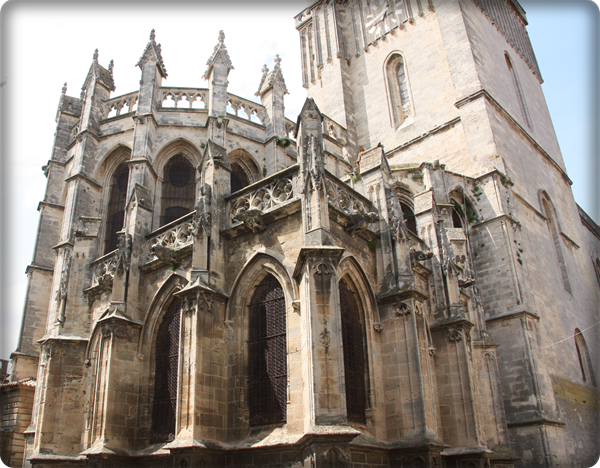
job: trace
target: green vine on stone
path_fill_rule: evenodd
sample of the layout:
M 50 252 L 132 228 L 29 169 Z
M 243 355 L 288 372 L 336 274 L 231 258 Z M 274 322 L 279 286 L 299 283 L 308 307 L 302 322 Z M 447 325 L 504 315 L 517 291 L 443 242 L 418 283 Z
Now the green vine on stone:
M 292 142 L 292 141 L 289 137 L 285 136 L 286 137 L 277 137 L 276 140 L 275 139 L 277 145 L 282 147 L 285 148 L 289 146 Z
M 379 239 L 375 238 L 370 241 L 367 242 L 367 245 L 369 249 L 373 252 L 375 252 L 377 247 L 378 240 Z

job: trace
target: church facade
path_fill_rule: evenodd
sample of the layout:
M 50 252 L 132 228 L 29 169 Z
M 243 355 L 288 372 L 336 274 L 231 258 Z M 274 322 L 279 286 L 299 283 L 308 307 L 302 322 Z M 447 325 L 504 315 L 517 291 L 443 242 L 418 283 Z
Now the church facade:
M 256 95 L 260 103 L 228 93 L 227 78 L 233 67 L 222 31 L 206 68 L 207 88 L 173 88 L 163 85 L 168 74 L 153 30 L 138 64 L 141 72 L 140 90 L 114 97 L 113 65 L 101 66 L 96 52 L 78 99 L 61 92 L 53 154 L 45 169 L 48 180 L 29 279 L 22 331 L 9 379 L 2 385 L 2 458 L 10 467 L 251 467 L 458 468 L 591 466 L 598 459 L 599 368 L 600 228 L 576 205 L 541 88 L 542 77 L 527 35 L 525 13 L 515 0 L 318 0 L 296 16 L 307 100 L 295 122 L 284 117 L 284 98 L 287 91 L 279 57 L 263 71 Z

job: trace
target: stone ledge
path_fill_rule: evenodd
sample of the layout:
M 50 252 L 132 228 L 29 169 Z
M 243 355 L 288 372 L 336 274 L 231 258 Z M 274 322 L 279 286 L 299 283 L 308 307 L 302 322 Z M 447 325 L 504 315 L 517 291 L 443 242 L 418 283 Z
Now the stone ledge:
M 540 316 L 532 312 L 530 312 L 524 309 L 519 309 L 517 310 L 497 314 L 486 319 L 485 320 L 486 324 L 487 323 L 499 320 L 506 320 L 520 318 L 531 318 L 540 321 Z

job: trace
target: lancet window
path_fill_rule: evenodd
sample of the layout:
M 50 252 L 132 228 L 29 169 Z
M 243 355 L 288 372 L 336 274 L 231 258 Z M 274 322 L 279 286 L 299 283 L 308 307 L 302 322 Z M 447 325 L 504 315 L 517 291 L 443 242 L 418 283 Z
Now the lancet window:
M 413 211 L 407 203 L 400 202 L 400 204 L 403 214 L 404 221 L 406 226 L 411 232 L 416 233 L 417 231 L 416 219 Z
M 104 245 L 104 254 L 111 252 L 117 248 L 118 244 L 118 239 L 117 232 L 121 231 L 124 225 L 125 211 L 129 174 L 129 168 L 127 163 L 122 163 L 117 168 L 112 176 L 109 193 L 109 199 L 106 218 L 106 225 Z
M 505 54 L 505 58 L 507 66 L 511 75 L 517 99 L 519 103 L 520 110 L 523 118 L 526 122 L 528 127 L 532 128 L 532 125 L 526 103 L 525 98 L 519 78 L 514 67 L 511 59 L 507 52 Z
M 250 180 L 248 175 L 244 169 L 236 161 L 231 164 L 232 169 L 231 176 L 231 193 L 236 192 L 249 185 L 250 185 Z
M 586 342 L 580 330 L 576 327 L 574 334 L 575 343 L 578 357 L 583 380 L 585 382 L 595 387 L 596 383 L 591 361 L 589 353 Z
M 249 305 L 248 364 L 248 382 L 250 421 L 250 425 L 256 425 L 281 422 L 286 421 L 287 391 L 287 353 L 285 300 L 283 288 L 274 276 L 269 274 L 260 283 L 256 288 Z
M 348 421 L 366 423 L 366 408 L 367 404 L 366 391 L 366 357 L 364 342 L 364 332 L 359 305 L 356 294 L 351 288 L 346 279 L 342 278 L 339 282 L 340 305 L 342 328 L 342 337 L 344 361 L 347 415 Z
M 558 227 L 555 217 L 555 212 L 552 203 L 544 196 L 542 199 L 542 203 L 545 213 L 547 226 L 550 234 L 550 238 L 557 256 L 558 264 L 564 287 L 567 292 L 571 293 L 571 289 L 565 261 L 562 250 Z
M 394 54 L 389 60 L 386 69 L 392 119 L 395 128 L 400 127 L 411 113 L 411 105 L 405 64 L 404 59 L 400 54 Z
M 151 438 L 152 443 L 173 441 L 176 427 L 176 419 L 178 376 L 180 321 L 181 299 L 173 298 L 165 313 L 158 330 L 155 345 L 155 373 L 154 396 L 152 415 Z
M 193 165 L 183 155 L 179 154 L 174 156 L 169 160 L 164 169 L 164 175 L 162 189 L 162 199 L 160 225 L 164 225 L 176 220 L 190 212 L 194 209 L 195 187 L 195 173 Z

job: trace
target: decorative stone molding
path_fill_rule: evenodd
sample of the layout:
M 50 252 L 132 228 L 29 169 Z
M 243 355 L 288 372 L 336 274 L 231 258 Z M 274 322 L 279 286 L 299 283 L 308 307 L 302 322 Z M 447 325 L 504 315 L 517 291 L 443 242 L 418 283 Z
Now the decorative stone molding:
M 200 195 L 192 221 L 193 231 L 194 236 L 202 236 L 205 232 L 208 236 L 212 228 L 212 220 L 211 207 L 212 203 L 211 198 L 212 191 L 210 186 L 206 183 L 201 186 Z
M 350 192 L 349 187 L 345 187 L 337 183 L 330 179 L 327 179 L 326 183 L 327 187 L 327 195 L 329 204 L 340 211 L 348 215 L 361 214 L 367 214 L 366 203 L 359 199 L 359 197 Z
M 272 210 L 280 206 L 294 198 L 294 185 L 291 177 L 283 177 L 257 189 L 249 193 L 243 195 L 233 201 L 231 210 L 234 218 L 240 213 L 246 211 L 257 210 L 264 213 Z
M 411 310 L 408 304 L 404 303 L 400 303 L 395 306 L 394 316 L 399 317 L 403 317 L 407 316 L 411 314 Z
M 117 232 L 118 240 L 118 246 L 115 257 L 115 269 L 118 271 L 129 271 L 130 267 L 131 256 L 132 246 L 132 236 L 124 231 Z
M 379 322 L 377 322 L 373 324 L 373 328 L 376 333 L 381 333 L 383 330 L 383 324 Z
M 293 300 L 292 303 L 293 312 L 299 315 L 301 314 L 301 304 L 299 300 Z
M 334 269 L 332 265 L 330 263 L 323 261 L 322 261 L 313 265 L 311 269 L 313 275 L 331 275 L 334 273 Z
M 448 330 L 447 335 L 449 341 L 453 343 L 457 343 L 463 340 L 463 335 L 461 331 L 457 330 Z
M 90 290 L 106 291 L 111 291 L 114 277 L 114 273 L 116 269 L 116 250 L 108 255 L 101 258 L 92 263 L 92 280 Z
M 211 294 L 206 292 L 200 292 L 198 295 L 198 310 L 202 312 L 207 313 L 213 314 L 214 310 L 213 307 L 213 299 Z
M 149 259 L 159 258 L 164 261 L 172 262 L 177 260 L 176 252 L 184 247 L 192 244 L 194 227 L 190 216 L 185 218 L 166 230 L 150 237 L 147 242 L 150 250 Z

